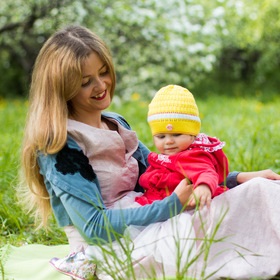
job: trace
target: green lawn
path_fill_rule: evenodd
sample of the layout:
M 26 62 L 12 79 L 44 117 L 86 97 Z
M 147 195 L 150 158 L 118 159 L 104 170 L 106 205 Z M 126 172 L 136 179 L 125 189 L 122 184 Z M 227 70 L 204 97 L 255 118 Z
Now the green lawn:
M 210 135 L 215 136 L 226 142 L 225 151 L 229 158 L 231 170 L 247 171 L 270 168 L 280 173 L 280 151 L 279 147 L 280 131 L 280 120 L 279 115 L 280 97 L 276 97 L 268 102 L 262 102 L 252 98 L 235 97 L 235 98 L 213 96 L 197 100 L 202 121 L 202 131 Z M 51 226 L 54 232 L 46 232 L 42 230 L 35 232 L 33 222 L 26 213 L 23 213 L 17 204 L 16 193 L 20 149 L 27 107 L 27 102 L 23 100 L 0 100 L 0 123 L 1 127 L 0 156 L 0 246 L 9 243 L 16 245 L 27 243 L 58 244 L 66 242 L 65 236 L 52 220 Z M 134 94 L 130 101 L 121 102 L 116 98 L 115 102 L 111 109 L 125 116 L 142 141 L 152 150 L 154 149 L 150 132 L 146 119 L 148 102 L 141 100 L 138 95 Z

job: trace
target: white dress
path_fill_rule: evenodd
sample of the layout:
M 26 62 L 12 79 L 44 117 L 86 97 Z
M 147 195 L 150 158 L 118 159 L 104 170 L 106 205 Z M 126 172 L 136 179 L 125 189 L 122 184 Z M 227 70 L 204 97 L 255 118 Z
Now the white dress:
M 132 191 L 135 187 L 138 177 L 138 163 L 132 156 L 138 145 L 138 140 L 134 131 L 129 131 L 118 124 L 118 132 L 105 129 L 98 129 L 73 120 L 68 120 L 68 132 L 75 140 L 88 158 L 98 178 L 100 184 L 101 192 L 105 205 L 110 208 L 121 208 L 142 207 L 135 201 L 135 197 L 142 194 Z M 141 265 L 145 263 L 163 266 L 160 270 L 164 269 L 166 272 L 176 270 L 177 262 L 177 254 L 181 255 L 181 259 L 187 261 L 195 252 L 196 243 L 194 240 L 195 236 L 191 221 L 192 217 L 191 214 L 186 212 L 162 223 L 158 223 L 152 224 L 147 227 L 136 227 L 132 226 L 128 227 L 125 234 L 130 241 L 129 248 L 123 248 L 124 240 L 113 242 L 112 246 L 119 263 L 126 262 L 125 267 L 120 268 L 121 272 L 127 265 L 127 254 L 125 250 L 130 250 L 133 245 L 133 249 L 130 254 L 131 262 L 135 263 L 135 267 L 141 275 Z M 102 261 L 98 266 L 103 271 L 114 266 L 115 259 L 110 260 L 106 265 L 104 259 L 109 258 L 98 246 L 88 246 L 75 228 L 71 227 L 64 228 L 73 252 L 82 249 L 86 249 L 86 253 L 92 257 Z M 176 244 L 180 241 L 180 250 Z M 146 275 L 146 267 L 142 275 Z M 112 250 L 109 245 L 108 250 Z
M 137 232 L 132 233 L 132 243 L 134 248 L 131 252 L 131 260 L 127 260 L 120 245 L 122 241 L 113 243 L 108 249 L 113 250 L 118 258 L 120 265 L 109 257 L 107 263 L 99 271 L 99 279 L 148 279 L 150 274 L 157 278 L 168 276 L 175 277 L 178 273 L 196 279 L 218 279 L 223 277 L 233 279 L 251 279 L 258 277 L 257 279 L 268 279 L 280 272 L 280 209 L 279 205 L 280 193 L 280 181 L 274 181 L 261 178 L 255 178 L 213 199 L 210 209 L 205 208 L 201 211 L 192 213 L 183 213 L 165 222 L 153 224 Z M 121 261 L 132 265 L 136 278 L 121 277 L 124 267 Z M 89 254 L 104 261 L 104 256 L 97 247 L 92 246 L 87 248 Z M 121 271 L 118 278 L 111 278 L 111 275 L 117 275 L 117 272 L 113 273 L 111 267 L 119 267 Z M 178 245 L 179 241 L 181 250 L 178 251 Z M 191 220 L 192 227 L 188 226 Z M 190 240 L 196 240 L 195 244 Z
M 280 182 L 268 180 L 261 178 L 255 178 L 213 199 L 210 209 L 204 207 L 202 211 L 192 212 L 185 212 L 164 222 L 152 224 L 146 227 L 128 227 L 125 238 L 102 247 L 94 246 L 88 246 L 76 230 L 72 227 L 67 227 L 66 231 L 72 250 L 84 247 L 88 255 L 98 262 L 98 274 L 101 279 L 117 279 L 145 279 L 145 278 L 186 275 L 198 279 L 216 279 L 220 277 L 229 277 L 233 279 L 250 279 L 257 276 L 263 279 L 268 279 L 280 271 L 280 209 L 279 205 L 280 197 Z M 97 142 L 94 149 L 101 149 L 97 154 L 106 154 L 108 146 L 115 151 L 120 145 L 126 147 L 122 151 L 127 168 L 132 168 L 136 163 L 132 157 L 137 144 L 137 139 L 134 132 L 125 130 L 119 125 L 119 133 L 110 130 L 94 131 L 90 134 L 87 126 L 86 128 L 88 142 L 83 139 L 84 131 L 76 131 L 82 128 L 72 123 L 72 135 L 78 143 L 88 143 L 89 146 L 81 146 L 85 153 L 93 163 L 95 159 L 93 154 L 89 155 L 90 145 Z M 104 194 L 106 206 L 115 208 L 140 207 L 134 200 L 136 194 L 133 190 L 137 178 L 135 177 L 123 182 L 125 192 L 115 192 L 114 196 L 111 195 L 113 181 L 106 185 L 106 174 L 98 173 L 98 164 L 93 168 L 103 183 L 101 187 L 102 196 Z M 132 184 L 127 188 L 128 180 Z M 128 267 L 133 267 L 132 271 L 128 271 Z M 102 145 L 97 143 L 102 138 Z M 120 156 L 116 152 L 113 156 Z
M 8 245 L 0 249 L 0 258 L 3 268 L 0 272 L 6 274 L 4 279 L 25 280 L 66 280 L 70 278 L 55 270 L 48 262 L 54 256 L 62 258 L 70 251 L 74 251 L 86 248 L 88 255 L 98 259 L 98 275 L 101 280 L 110 279 L 139 279 L 152 278 L 179 279 L 181 275 L 192 277 L 196 279 L 217 279 L 221 278 L 242 279 L 269 279 L 280 272 L 280 181 L 273 181 L 261 178 L 255 178 L 213 199 L 210 209 L 204 208 L 198 212 L 183 213 L 162 223 L 153 224 L 145 228 L 130 227 L 127 232 L 131 239 L 127 244 L 125 238 L 102 247 L 89 246 L 74 227 L 65 227 L 69 241 L 69 245 L 50 246 L 35 244 L 18 247 Z M 133 185 L 127 189 L 123 188 L 125 195 L 122 196 L 117 190 L 112 197 L 108 194 L 108 207 L 126 207 L 130 205 L 138 207 L 134 202 Z M 122 151 L 126 156 L 126 160 L 131 159 L 128 155 L 134 149 L 132 144 L 130 151 Z M 128 140 L 135 139 L 132 132 Z M 96 140 L 103 143 L 104 137 Z M 127 271 L 128 266 L 133 269 Z M 133 158 L 130 164 L 134 165 Z M 103 191 L 106 195 L 106 187 Z M 136 178 L 130 177 L 131 181 Z M 129 250 L 124 253 L 125 249 Z

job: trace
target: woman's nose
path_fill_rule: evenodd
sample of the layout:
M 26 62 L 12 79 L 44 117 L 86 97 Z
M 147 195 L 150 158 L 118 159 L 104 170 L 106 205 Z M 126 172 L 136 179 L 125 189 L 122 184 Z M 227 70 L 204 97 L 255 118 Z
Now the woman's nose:
M 97 78 L 94 80 L 94 84 L 93 89 L 96 91 L 104 91 L 105 89 L 103 80 L 101 78 Z

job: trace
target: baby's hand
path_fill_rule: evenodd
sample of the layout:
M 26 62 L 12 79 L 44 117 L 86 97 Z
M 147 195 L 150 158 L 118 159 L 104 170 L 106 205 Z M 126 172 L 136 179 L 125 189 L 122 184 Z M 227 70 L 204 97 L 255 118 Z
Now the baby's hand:
M 212 194 L 210 188 L 206 185 L 198 185 L 194 190 L 192 195 L 191 196 L 188 206 L 193 207 L 199 206 L 199 209 L 201 209 L 205 206 L 203 205 L 207 205 L 207 207 L 210 207 L 211 200 Z

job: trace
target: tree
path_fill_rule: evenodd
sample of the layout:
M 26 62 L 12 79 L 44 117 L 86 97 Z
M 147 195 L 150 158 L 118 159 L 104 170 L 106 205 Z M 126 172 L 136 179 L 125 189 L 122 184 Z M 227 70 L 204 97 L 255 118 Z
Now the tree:
M 260 84 L 265 82 L 269 78 L 278 82 L 276 75 L 279 64 L 279 18 L 280 9 L 277 4 L 277 0 L 216 0 L 212 1 L 196 0 L 172 0 L 168 1 L 154 0 L 125 0 L 101 0 L 97 1 L 85 0 L 27 0 L 7 0 L 0 6 L 0 73 L 2 77 L 0 89 L 0 96 L 26 95 L 30 75 L 35 58 L 42 44 L 56 29 L 68 24 L 81 24 L 91 29 L 99 35 L 111 48 L 116 67 L 118 80 L 116 94 L 123 98 L 129 98 L 132 93 L 137 92 L 145 97 L 150 96 L 161 86 L 172 83 L 181 85 L 191 89 L 200 84 L 213 72 L 220 74 L 214 77 L 223 80 L 229 77 L 238 80 L 251 79 L 257 77 L 256 81 Z
M 268 83 L 277 83 L 279 89 L 278 69 L 280 64 L 279 38 L 280 30 L 280 7 L 277 0 L 262 0 L 240 1 L 228 0 L 225 5 L 225 21 L 227 28 L 227 33 L 219 35 L 222 40 L 222 45 L 221 54 L 218 60 L 220 64 L 220 74 L 224 77 L 230 77 L 235 80 L 242 80 L 246 82 L 250 81 L 255 85 L 260 87 Z
M 3 78 L 1 80 L 0 95 L 10 97 L 15 95 L 22 96 L 26 95 L 31 72 L 35 59 L 42 44 L 57 27 L 63 25 L 65 21 L 70 21 L 81 15 L 77 11 L 77 3 L 70 0 L 51 0 L 53 1 L 43 0 L 38 1 L 36 0 L 11 0 L 1 3 L 0 14 L 0 20 L 1 24 L 0 29 L 0 73 Z

